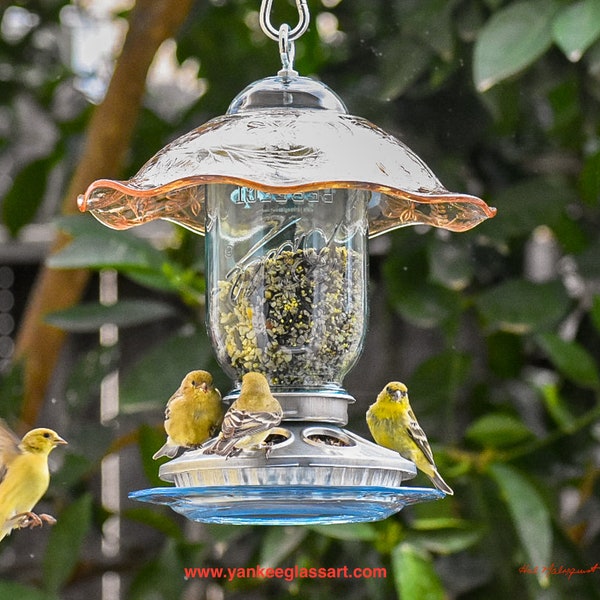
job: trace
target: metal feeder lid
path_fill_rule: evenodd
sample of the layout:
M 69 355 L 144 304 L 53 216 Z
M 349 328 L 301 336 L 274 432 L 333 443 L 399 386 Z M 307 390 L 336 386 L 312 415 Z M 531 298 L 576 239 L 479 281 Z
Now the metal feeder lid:
M 89 211 L 100 221 L 111 228 L 124 229 L 160 218 L 178 223 L 200 234 L 205 234 L 205 184 L 232 184 L 277 194 L 303 193 L 319 189 L 364 189 L 372 192 L 369 204 L 369 237 L 406 225 L 424 224 L 459 232 L 467 230 L 495 215 L 496 210 L 477 197 L 448 191 L 419 157 L 403 143 L 365 119 L 348 114 L 342 101 L 324 84 L 305 77 L 293 75 L 266 78 L 251 84 L 234 99 L 226 115 L 215 118 L 171 142 L 146 163 L 134 177 L 126 181 L 96 180 L 78 200 L 80 211 Z

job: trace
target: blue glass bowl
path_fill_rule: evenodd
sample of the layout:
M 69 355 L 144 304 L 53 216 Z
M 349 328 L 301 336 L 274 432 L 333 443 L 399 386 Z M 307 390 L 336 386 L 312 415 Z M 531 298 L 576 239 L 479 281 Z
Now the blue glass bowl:
M 280 525 L 333 524 L 376 521 L 385 519 L 408 505 L 444 498 L 445 494 L 434 488 L 401 487 L 397 488 L 362 486 L 287 486 L 283 487 L 261 486 L 213 486 L 209 487 L 162 487 L 130 492 L 129 498 L 145 502 L 170 506 L 175 511 L 194 521 L 222 524 L 251 525 Z

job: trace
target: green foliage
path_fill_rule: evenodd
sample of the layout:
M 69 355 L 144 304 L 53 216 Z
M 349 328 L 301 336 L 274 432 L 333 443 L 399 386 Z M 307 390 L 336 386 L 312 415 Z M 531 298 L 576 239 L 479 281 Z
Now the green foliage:
M 566 377 L 583 387 L 598 388 L 600 382 L 597 365 L 589 353 L 580 345 L 575 342 L 565 341 L 555 334 L 549 333 L 538 336 L 538 342 L 547 354 L 558 370 Z
M 557 9 L 557 2 L 545 0 L 529 0 L 510 4 L 493 15 L 480 32 L 475 46 L 474 63 L 474 80 L 479 91 L 485 92 L 497 83 L 519 72 L 528 67 L 547 51 L 552 42 L 552 21 Z
M 24 600 L 57 600 L 58 596 L 46 593 L 37 589 L 14 582 L 6 581 L 0 581 L 0 592 L 4 598 L 18 598 Z
M 529 333 L 535 331 L 541 331 L 556 324 L 566 313 L 569 306 L 569 299 L 563 286 L 558 282 L 553 282 L 538 284 L 521 279 L 511 279 L 488 289 L 477 298 L 476 305 L 480 313 L 490 327 L 514 333 Z
M 506 446 L 511 446 L 531 437 L 532 435 L 531 431 L 518 419 L 509 415 L 494 413 L 488 413 L 472 423 L 467 429 L 465 433 L 465 438 L 478 444 L 479 446 L 496 448 Z
M 72 308 L 47 314 L 45 319 L 47 323 L 66 331 L 82 333 L 98 331 L 103 324 L 109 323 L 119 327 L 128 327 L 145 324 L 152 321 L 169 317 L 175 315 L 175 310 L 169 305 L 163 302 L 147 300 L 124 300 L 112 305 L 105 305 L 97 303 L 84 303 Z
M 51 531 L 47 550 L 44 557 L 44 576 L 45 588 L 52 593 L 56 593 L 60 590 L 71 575 L 79 560 L 85 538 L 91 523 L 92 498 L 90 494 L 85 494 L 73 502 L 61 512 L 58 521 Z
M 565 7 L 558 15 L 553 23 L 553 37 L 556 43 L 569 59 L 574 62 L 578 61 L 589 47 L 600 38 L 600 2 L 596 0 L 582 0 Z
M 394 577 L 399 600 L 442 600 L 446 597 L 441 581 L 436 573 L 430 556 L 408 543 L 401 543 L 392 551 L 392 558 L 394 570 Z
M 165 440 L 161 425 L 165 403 L 187 371 L 200 366 L 214 372 L 221 391 L 231 384 L 217 366 L 203 325 L 204 270 L 201 239 L 182 229 L 160 237 L 105 228 L 87 214 L 55 220 L 73 241 L 46 261 L 54 269 L 117 270 L 123 293 L 115 305 L 105 306 L 89 297 L 76 308 L 46 315 L 46 321 L 69 332 L 73 343 L 55 385 L 60 389 L 44 409 L 58 415 L 69 445 L 57 463 L 47 498 L 59 520 L 31 569 L 11 565 L 11 554 L 25 557 L 18 531 L 2 542 L 0 597 L 32 600 L 78 599 L 79 588 L 111 571 L 123 575 L 122 597 L 135 600 L 192 598 L 197 586 L 228 599 L 270 597 L 493 600 L 514 599 L 600 598 L 594 575 L 560 576 L 541 571 L 551 564 L 586 569 L 596 563 L 600 542 L 597 512 L 597 421 L 600 416 L 600 200 L 600 0 L 458 0 L 310 2 L 311 28 L 296 44 L 298 71 L 321 78 L 345 99 L 351 113 L 365 116 L 400 137 L 432 167 L 448 189 L 476 193 L 498 208 L 498 216 L 461 235 L 418 227 L 389 233 L 387 254 L 372 258 L 376 294 L 384 294 L 394 341 L 377 340 L 358 367 L 407 382 L 420 423 L 427 431 L 441 472 L 456 491 L 453 497 L 408 508 L 380 523 L 273 528 L 192 525 L 164 507 L 136 505 L 123 496 L 136 487 L 165 485 L 151 456 Z M 7 234 L 17 237 L 43 213 L 75 167 L 91 108 L 76 90 L 81 85 L 58 54 L 59 14 L 67 1 L 17 3 L 36 17 L 30 30 L 14 42 L 0 37 L 3 91 L 0 101 L 0 163 L 4 166 L 1 210 Z M 256 1 L 198 2 L 177 39 L 177 59 L 197 58 L 207 91 L 198 101 L 168 121 L 148 106 L 142 111 L 124 175 L 128 176 L 173 137 L 221 113 L 245 84 L 278 71 L 278 47 L 256 30 Z M 383 568 L 388 576 L 374 579 L 266 580 L 184 579 L 184 566 L 245 567 L 252 565 Z M 102 459 L 119 452 L 127 471 L 120 514 L 125 548 L 110 560 L 99 551 L 100 529 L 109 514 L 97 492 Z M 17 423 L 22 387 L 20 364 L 0 379 L 1 416 Z M 119 417 L 97 424 L 100 383 L 119 369 Z M 123 329 L 114 347 L 97 344 L 97 329 L 108 322 Z M 317 21 L 325 13 L 335 17 L 340 35 L 322 39 Z M 21 114 L 26 99 L 36 108 L 38 135 L 32 136 Z M 295 18 L 294 6 L 275 2 L 276 22 Z M 349 409 L 360 420 L 366 407 L 359 401 Z M 540 234 L 546 244 L 529 267 Z M 374 397 L 378 390 L 366 382 L 360 393 Z M 126 539 L 129 529 L 141 533 L 141 542 Z
M 551 518 L 549 509 L 536 489 L 518 470 L 508 465 L 496 464 L 490 466 L 490 471 L 500 489 L 502 498 L 507 505 L 512 516 L 517 535 L 521 541 L 525 553 L 526 561 L 530 564 L 540 566 L 548 566 L 551 562 L 552 540 Z M 540 571 L 538 579 L 545 588 L 549 583 L 548 577 Z
M 189 326 L 177 331 L 157 345 L 148 349 L 130 369 L 120 391 L 123 412 L 127 413 L 162 407 L 181 381 L 182 375 L 201 365 L 212 372 L 216 371 L 216 364 L 211 352 L 206 333 L 203 329 Z M 165 357 L 170 359 L 165 363 Z

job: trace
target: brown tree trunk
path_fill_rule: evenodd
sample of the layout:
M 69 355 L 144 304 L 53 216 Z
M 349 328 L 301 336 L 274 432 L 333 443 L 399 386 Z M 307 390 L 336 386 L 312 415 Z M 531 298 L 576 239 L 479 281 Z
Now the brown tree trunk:
M 163 41 L 173 36 L 189 13 L 193 0 L 137 0 L 130 16 L 128 34 L 104 100 L 96 109 L 88 127 L 83 151 L 63 201 L 62 213 L 69 214 L 77 211 L 76 199 L 94 179 L 118 176 L 132 136 L 143 97 L 147 72 L 157 50 Z M 15 360 L 24 363 L 24 397 L 22 407 L 22 420 L 27 427 L 35 423 L 65 338 L 65 332 L 46 324 L 43 319 L 47 313 L 73 306 L 80 300 L 89 279 L 89 272 L 84 270 L 60 270 L 43 267 L 34 285 L 16 342 Z M 59 233 L 50 252 L 56 252 L 68 242 L 67 236 Z

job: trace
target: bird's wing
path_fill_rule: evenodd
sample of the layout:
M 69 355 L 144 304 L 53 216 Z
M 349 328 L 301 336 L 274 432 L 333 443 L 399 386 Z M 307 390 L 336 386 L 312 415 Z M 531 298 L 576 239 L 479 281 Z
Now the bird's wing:
M 171 412 L 171 407 L 173 403 L 183 398 L 183 394 L 181 385 L 172 395 L 169 399 L 166 404 L 165 411 L 165 420 L 169 420 Z
M 228 411 L 224 418 L 221 431 L 224 438 L 230 438 L 234 437 L 239 438 L 247 436 L 267 430 L 278 425 L 281 421 L 281 414 L 270 412 L 250 412 L 243 410 L 238 410 L 234 409 Z
M 16 456 L 20 454 L 19 444 L 20 440 L 8 426 L 4 420 L 0 418 L 0 482 L 4 479 L 8 466 Z
M 413 412 L 409 408 L 408 412 L 409 422 L 407 430 L 409 435 L 417 445 L 429 462 L 433 465 L 435 465 L 433 454 L 425 433 L 418 423 Z

